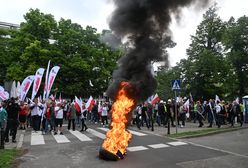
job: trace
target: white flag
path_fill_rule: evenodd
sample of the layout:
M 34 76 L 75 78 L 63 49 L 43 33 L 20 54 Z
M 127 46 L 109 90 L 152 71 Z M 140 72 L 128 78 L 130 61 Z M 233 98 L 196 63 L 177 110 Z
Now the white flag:
M 55 79 L 60 68 L 59 66 L 54 66 L 51 70 L 49 74 L 47 91 L 47 95 L 46 99 L 48 99 L 49 95 Z
M 216 95 L 215 98 L 215 103 L 216 105 L 218 100 L 220 103 L 220 99 L 218 95 Z
M 16 98 L 17 97 L 16 92 L 16 81 L 13 81 L 11 89 L 10 94 L 11 97 Z
M 19 97 L 21 90 L 21 85 L 19 81 L 17 83 L 16 92 L 16 96 Z
M 26 77 L 23 81 L 21 85 L 20 100 L 23 101 L 24 101 L 27 94 L 33 81 L 35 77 L 34 75 L 29 75 L 31 76 Z
M 49 60 L 46 72 L 46 75 L 44 87 L 43 100 L 46 100 L 48 96 L 47 94 L 48 80 L 49 71 L 50 65 L 50 60 Z
M 91 87 L 95 86 L 93 85 L 91 80 L 89 80 L 89 84 Z
M 44 71 L 44 68 L 39 68 L 36 72 L 34 81 L 32 93 L 31 100 L 34 100 L 34 98 L 36 95 L 39 89 L 43 75 Z

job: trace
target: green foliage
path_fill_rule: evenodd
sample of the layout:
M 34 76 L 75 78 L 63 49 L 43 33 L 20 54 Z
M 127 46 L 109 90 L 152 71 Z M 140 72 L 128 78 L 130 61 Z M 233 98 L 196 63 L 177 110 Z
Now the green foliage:
M 81 25 L 74 23 L 70 20 L 66 20 L 62 18 L 57 22 L 51 14 L 45 14 L 39 11 L 39 9 L 31 9 L 24 17 L 26 21 L 21 24 L 20 29 L 16 30 L 10 30 L 0 29 L 0 57 L 2 61 L 0 66 L 1 70 L 0 81 L 1 83 L 8 80 L 17 80 L 22 81 L 26 76 L 35 74 L 36 70 L 40 67 L 46 68 L 48 60 L 51 60 L 51 67 L 57 65 L 61 67 L 56 80 L 54 84 L 52 92 L 62 92 L 63 95 L 69 97 L 76 95 L 87 97 L 90 95 L 99 96 L 107 89 L 109 78 L 116 66 L 116 63 L 121 54 L 119 50 L 114 50 L 100 41 L 101 34 L 97 33 L 97 29 L 90 26 L 88 26 L 84 29 Z M 89 87 L 89 80 L 91 80 L 95 87 Z
M 232 17 L 228 23 L 223 22 L 217 14 L 217 7 L 213 5 L 203 16 L 203 20 L 197 28 L 195 35 L 191 37 L 192 41 L 187 51 L 188 58 L 182 60 L 174 67 L 160 72 L 157 78 L 159 82 L 158 91 L 161 97 L 166 98 L 173 97 L 170 84 L 171 80 L 176 79 L 181 79 L 182 83 L 182 88 L 181 95 L 188 97 L 191 92 L 194 98 L 195 99 L 205 99 L 214 98 L 217 93 L 222 99 L 227 99 L 231 100 L 238 96 L 243 96 L 248 93 L 248 85 L 246 81 L 248 80 L 248 39 L 247 41 L 248 33 L 248 20 L 246 16 L 241 17 L 236 22 Z

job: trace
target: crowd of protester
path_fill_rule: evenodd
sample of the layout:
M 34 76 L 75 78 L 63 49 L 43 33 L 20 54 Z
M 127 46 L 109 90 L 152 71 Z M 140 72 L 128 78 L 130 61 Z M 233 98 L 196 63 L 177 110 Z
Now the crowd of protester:
M 9 142 L 9 136 L 13 137 L 11 142 L 16 143 L 16 137 L 17 129 L 25 129 L 30 126 L 34 132 L 42 131 L 42 134 L 46 134 L 50 133 L 63 135 L 63 122 L 66 121 L 68 130 L 74 131 L 78 128 L 81 128 L 80 131 L 86 131 L 88 128 L 85 123 L 100 124 L 104 127 L 108 127 L 111 119 L 111 102 L 96 100 L 92 108 L 88 111 L 83 102 L 82 108 L 78 109 L 75 102 L 67 101 L 56 101 L 50 98 L 48 102 L 40 101 L 36 98 L 33 102 L 20 102 L 16 99 L 12 98 L 7 101 L 0 102 L 0 127 L 4 129 L 5 133 L 4 135 L 5 142 Z M 144 126 L 150 129 L 153 125 L 161 127 L 167 127 L 168 124 L 175 128 L 176 124 L 182 128 L 186 126 L 186 123 L 190 121 L 195 123 L 198 122 L 200 127 L 204 127 L 204 124 L 208 124 L 207 127 L 212 127 L 215 125 L 219 128 L 223 125 L 230 124 L 230 127 L 233 127 L 236 120 L 242 127 L 244 120 L 244 109 L 243 104 L 235 101 L 232 102 L 216 101 L 211 100 L 202 102 L 201 101 L 191 102 L 187 105 L 183 100 L 177 101 L 170 99 L 167 101 L 161 101 L 153 105 L 151 103 L 147 102 L 140 104 L 133 110 L 130 125 L 136 125 L 139 130 Z

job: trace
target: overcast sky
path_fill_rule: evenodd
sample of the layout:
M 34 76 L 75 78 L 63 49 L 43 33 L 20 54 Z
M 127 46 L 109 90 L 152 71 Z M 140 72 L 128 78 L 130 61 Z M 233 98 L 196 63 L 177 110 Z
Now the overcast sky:
M 108 19 L 114 7 L 112 5 L 109 0 L 1 0 L 0 11 L 0 21 L 13 23 L 18 24 L 24 20 L 23 15 L 28 12 L 29 8 L 39 8 L 41 12 L 54 15 L 55 19 L 58 20 L 62 17 L 66 19 L 71 19 L 73 22 L 81 24 L 84 28 L 87 24 L 98 29 L 99 33 L 103 29 L 108 29 Z M 183 15 L 182 19 L 180 23 L 174 21 L 171 25 L 171 29 L 173 33 L 173 39 L 178 45 L 169 51 L 170 55 L 170 63 L 173 67 L 180 59 L 186 58 L 186 49 L 189 45 L 190 41 L 190 35 L 194 35 L 197 26 L 202 21 L 202 15 L 207 9 L 200 11 L 196 11 L 192 8 L 183 10 Z M 248 0 L 216 0 L 220 8 L 218 13 L 221 18 L 226 21 L 232 16 L 238 18 L 244 15 L 248 16 Z

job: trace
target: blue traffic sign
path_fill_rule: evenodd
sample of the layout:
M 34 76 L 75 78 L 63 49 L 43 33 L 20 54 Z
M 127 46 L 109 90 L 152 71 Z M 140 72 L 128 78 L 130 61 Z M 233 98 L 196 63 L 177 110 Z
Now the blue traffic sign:
M 180 90 L 181 88 L 180 89 L 181 81 L 179 80 L 172 80 L 171 84 L 172 82 L 172 90 Z

